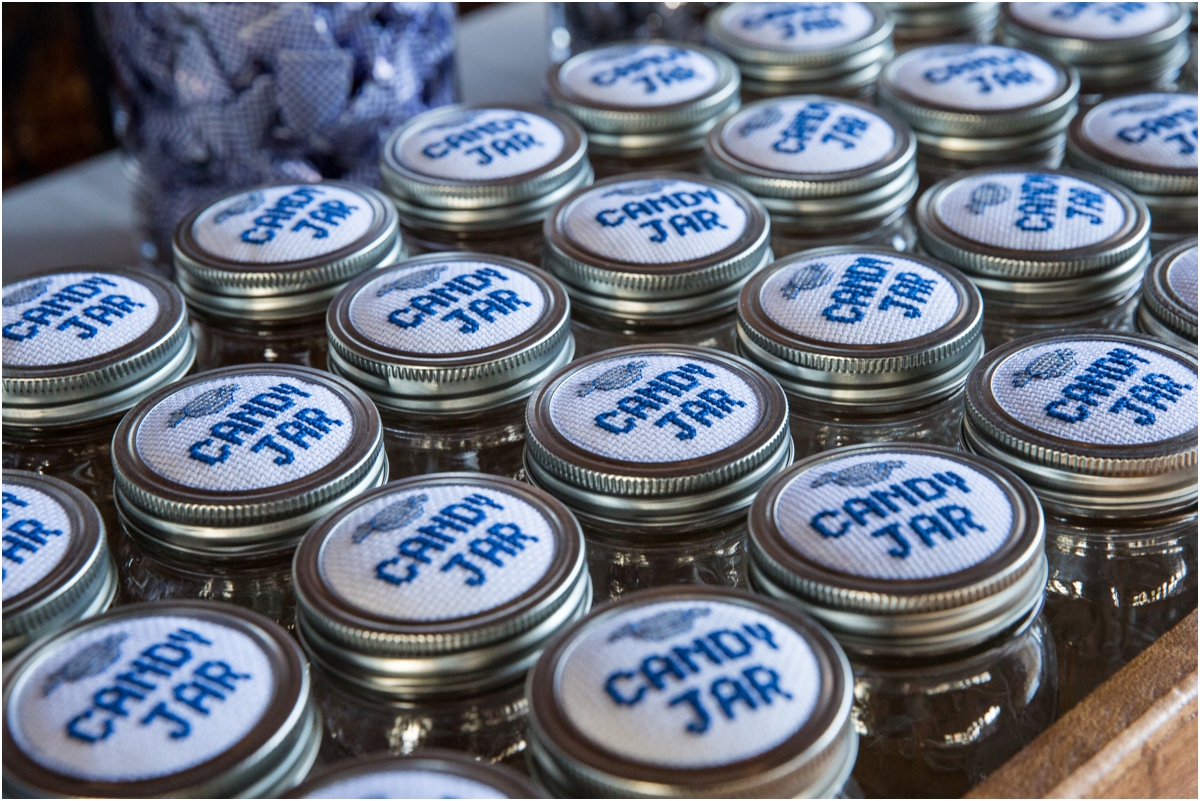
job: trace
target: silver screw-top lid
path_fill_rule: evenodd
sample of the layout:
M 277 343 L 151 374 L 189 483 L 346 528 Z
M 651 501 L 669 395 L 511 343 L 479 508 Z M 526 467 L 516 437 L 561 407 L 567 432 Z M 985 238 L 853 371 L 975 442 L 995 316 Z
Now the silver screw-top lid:
M 184 299 L 177 288 L 157 275 L 133 269 L 109 268 L 74 268 L 46 272 L 6 285 L 3 290 L 3 423 L 5 427 L 41 428 L 84 423 L 115 416 L 129 409 L 149 392 L 178 380 L 192 368 L 196 346 L 191 335 Z
M 788 424 L 787 400 L 779 384 L 761 369 L 737 357 L 706 348 L 666 345 L 617 347 L 577 360 L 550 377 L 531 397 L 526 412 L 525 466 L 530 481 L 560 499 L 587 523 L 636 522 L 641 528 L 676 528 L 745 510 L 760 485 L 790 462 L 793 450 Z
M 893 19 L 895 26 L 893 37 L 897 47 L 921 43 L 954 41 L 981 42 L 989 41 L 999 12 L 999 2 L 885 2 L 881 4 Z
M 1197 365 L 1195 357 L 1152 337 L 1112 332 L 1084 331 L 1020 339 L 989 352 L 971 374 L 967 386 L 963 442 L 971 450 L 1013 470 L 1031 485 L 1047 508 L 1060 513 L 1109 517 L 1166 512 L 1197 503 Z
M 410 756 L 397 756 L 385 753 L 373 754 L 335 762 L 282 796 L 288 798 L 373 799 L 390 798 L 505 798 L 514 799 L 547 798 L 545 792 L 526 777 L 503 765 L 482 762 L 465 753 L 440 749 L 421 749 L 420 753 Z
M 404 222 L 453 231 L 497 230 L 541 220 L 553 205 L 579 187 L 591 182 L 593 175 L 587 156 L 587 137 L 577 123 L 559 111 L 519 106 L 485 107 L 454 105 L 438 108 L 416 116 L 393 133 L 383 149 L 380 166 L 383 186 L 395 203 Z
M 1163 339 L 1195 356 L 1197 351 L 1197 241 L 1195 237 L 1177 244 L 1157 255 L 1145 273 L 1137 319 L 1139 330 Z
M 954 449 L 914 443 L 874 443 L 836 449 L 804 459 L 770 482 L 759 495 L 750 512 L 751 578 L 756 589 L 795 604 L 825 625 L 851 653 L 903 656 L 933 655 L 969 649 L 1017 626 L 1028 625 L 1041 608 L 1047 573 L 1044 518 L 1037 497 L 1016 475 L 983 459 Z
M 126 528 L 148 547 L 204 558 L 233 558 L 292 550 L 308 527 L 348 500 L 386 481 L 387 466 L 378 411 L 363 392 L 343 379 L 310 368 L 287 365 L 246 365 L 205 372 L 149 396 L 123 418 L 113 438 L 112 455 L 116 478 L 114 500 Z
M 798 397 L 852 407 L 893 408 L 930 402 L 960 390 L 985 348 L 981 337 L 983 306 L 978 290 L 959 271 L 934 260 L 883 249 L 840 246 L 804 251 L 777 261 L 753 277 L 743 289 L 738 306 L 738 352 L 768 370 L 785 389 Z
M 4 470 L 2 483 L 3 573 L 3 656 L 6 661 L 30 643 L 70 623 L 101 613 L 112 603 L 116 590 L 116 569 L 106 543 L 105 528 L 96 505 L 79 490 L 58 479 L 26 471 Z
M 214 316 L 260 320 L 283 320 L 320 314 L 347 279 L 404 256 L 395 208 L 383 194 L 366 186 L 336 181 L 317 183 L 286 183 L 267 185 L 236 193 L 192 212 L 177 226 L 173 242 L 176 279 L 191 305 Z
M 80 623 L 37 643 L 9 667 L 4 685 L 3 776 L 6 797 L 182 797 L 186 798 L 273 797 L 295 785 L 313 766 L 321 739 L 321 717 L 311 696 L 308 667 L 297 643 L 278 625 L 256 613 L 220 602 L 168 600 L 122 607 Z
M 679 586 L 645 590 L 602 606 L 551 643 L 528 678 L 530 765 L 535 775 L 558 797 L 832 798 L 840 794 L 857 757 L 858 737 L 852 725 L 853 677 L 846 656 L 833 637 L 808 617 L 777 601 L 729 589 Z

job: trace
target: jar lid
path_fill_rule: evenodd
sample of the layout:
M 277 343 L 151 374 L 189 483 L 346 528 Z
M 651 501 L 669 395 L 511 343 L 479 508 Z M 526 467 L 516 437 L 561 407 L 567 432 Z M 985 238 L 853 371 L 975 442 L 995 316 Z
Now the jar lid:
M 963 436 L 966 447 L 1013 470 L 1035 489 L 1043 503 L 1057 508 L 1104 515 L 1159 511 L 1196 503 L 1197 428 L 1197 359 L 1161 341 L 1141 335 L 1094 331 L 1023 338 L 987 353 L 968 379 Z
M 578 124 L 558 111 L 517 106 L 498 108 L 453 105 L 436 108 L 414 117 L 394 132 L 384 147 L 380 165 L 383 185 L 405 220 L 453 230 L 488 230 L 537 221 L 559 200 L 592 180 L 592 171 L 586 155 L 587 139 Z
M 897 30 L 923 27 L 946 28 L 968 27 L 996 16 L 1000 7 L 1000 2 L 884 2 L 880 3 L 895 21 Z
M 1142 298 L 1139 310 L 1139 326 L 1145 327 L 1147 333 L 1153 334 L 1195 354 L 1197 335 L 1197 241 L 1194 237 L 1177 244 L 1158 254 L 1146 272 L 1142 287 Z
M 110 605 L 116 593 L 116 569 L 107 547 L 104 526 L 96 505 L 80 490 L 58 479 L 26 471 L 4 470 L 2 479 L 3 575 L 3 656 L 6 661 L 31 642 L 68 623 L 98 614 Z
M 837 246 L 805 251 L 780 259 L 751 278 L 742 292 L 738 308 L 739 352 L 769 371 L 785 389 L 799 396 L 842 405 L 875 407 L 900 402 L 925 401 L 950 394 L 962 387 L 970 370 L 983 353 L 982 328 L 983 304 L 978 291 L 959 271 L 931 259 L 898 254 L 889 249 Z
M 267 185 L 230 195 L 190 213 L 177 225 L 173 243 L 177 282 L 191 305 L 218 316 L 266 320 L 287 319 L 320 313 L 343 283 L 354 276 L 403 256 L 396 211 L 385 195 L 369 187 L 336 181 L 318 183 L 287 183 Z
M 375 799 L 490 798 L 546 798 L 545 793 L 527 778 L 506 766 L 482 762 L 467 754 L 443 749 L 421 749 L 418 755 L 400 757 L 389 754 L 373 754 L 337 762 L 283 795 L 288 798 Z
M 47 427 L 88 422 L 123 413 L 149 392 L 180 379 L 192 366 L 196 353 L 183 297 L 175 286 L 153 273 L 121 268 L 73 268 L 42 273 L 3 287 L 3 426 Z
M 583 534 L 576 520 L 562 504 L 537 489 L 511 479 L 475 473 L 441 473 L 392 482 L 344 506 L 312 528 L 298 547 L 293 570 L 298 609 L 298 634 L 314 661 L 345 681 L 369 690 L 407 698 L 475 691 L 518 679 L 529 668 L 549 638 L 590 609 L 592 591 L 584 557 Z
M 710 587 L 684 586 L 647 589 L 606 604 L 562 634 L 545 652 L 528 678 L 530 764 L 546 786 L 561 797 L 837 797 L 857 756 L 858 738 L 850 720 L 854 684 L 846 656 L 833 638 L 809 618 L 776 601 L 740 591 Z
M 351 282 L 334 300 L 327 315 L 330 370 L 360 386 L 382 408 L 413 413 L 463 413 L 481 411 L 525 398 L 540 381 L 573 358 L 574 342 L 569 325 L 570 304 L 561 284 L 543 272 L 516 259 L 473 253 L 435 253 L 409 259 Z
M 615 347 L 568 364 L 539 387 L 527 405 L 525 465 L 529 480 L 565 502 L 583 520 L 637 520 L 639 525 L 675 527 L 746 508 L 760 485 L 790 461 L 793 449 L 788 426 L 787 400 L 778 383 L 761 369 L 737 357 L 706 348 L 677 345 Z
M 1049 53 L 1067 63 L 1111 63 L 1135 60 L 1170 48 L 1176 38 L 1186 34 L 1190 19 L 1180 3 L 1168 2 L 1142 3 L 1020 3 L 1003 3 L 999 24 L 1001 36 L 1040 52 Z
M 150 395 L 123 418 L 114 435 L 112 455 L 116 478 L 115 502 L 125 525 L 147 543 L 191 555 L 236 557 L 291 550 L 309 525 L 355 496 L 386 481 L 387 467 L 378 412 L 365 394 L 343 379 L 304 366 L 255 364 L 208 371 Z
M 75 625 L 34 645 L 12 666 L 4 685 L 3 764 L 5 792 L 32 797 L 272 797 L 295 784 L 313 765 L 321 737 L 320 716 L 311 700 L 308 668 L 298 646 L 281 627 L 258 614 L 221 602 L 168 600 L 122 607 Z
M 800 461 L 770 482 L 757 497 L 749 515 L 752 582 L 759 591 L 793 602 L 824 625 L 852 652 L 910 656 L 938 654 L 971 648 L 1034 616 L 1041 607 L 1047 572 L 1044 519 L 1038 499 L 1024 482 L 1007 470 L 959 450 L 915 443 L 874 443 L 831 450 Z

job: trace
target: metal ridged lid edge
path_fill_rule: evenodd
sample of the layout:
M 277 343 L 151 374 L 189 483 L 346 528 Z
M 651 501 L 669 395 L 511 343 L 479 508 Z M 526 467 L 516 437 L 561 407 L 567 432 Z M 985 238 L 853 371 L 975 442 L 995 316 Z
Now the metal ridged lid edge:
M 1156 255 L 1145 274 L 1142 291 L 1142 302 L 1147 311 L 1173 332 L 1194 344 L 1197 337 L 1197 315 L 1195 311 L 1190 311 L 1173 301 L 1165 286 L 1169 269 L 1176 258 L 1186 251 L 1197 247 L 1196 237 L 1174 245 Z
M 821 51 L 806 51 L 769 50 L 744 43 L 727 34 L 722 25 L 722 19 L 738 7 L 738 3 L 727 4 L 708 16 L 706 22 L 706 41 L 732 58 L 743 72 L 755 65 L 787 66 L 798 69 L 823 67 L 849 60 L 860 53 L 891 41 L 893 34 L 894 24 L 891 16 L 880 3 L 866 2 L 862 4 L 870 10 L 874 18 L 871 29 L 859 39 Z
M 1158 173 L 1148 169 L 1138 169 L 1110 163 L 1102 158 L 1099 153 L 1090 152 L 1081 141 L 1081 131 L 1082 121 L 1086 114 L 1075 116 L 1070 127 L 1066 144 L 1066 158 L 1069 165 L 1113 180 L 1137 192 L 1153 195 L 1186 195 L 1195 196 L 1199 185 L 1196 171 L 1185 174 Z
M 1175 12 L 1171 20 L 1159 30 L 1131 37 L 1098 39 L 1066 36 L 1047 32 L 1028 27 L 1013 17 L 1005 3 L 997 23 L 996 40 L 1004 42 L 1009 41 L 1042 53 L 1049 53 L 1063 61 L 1084 63 L 1114 61 L 1114 52 L 1122 53 L 1125 59 L 1136 59 L 1146 53 L 1159 50 L 1178 37 L 1185 35 L 1189 25 L 1189 15 L 1184 13 L 1179 3 L 1167 3 L 1173 7 Z

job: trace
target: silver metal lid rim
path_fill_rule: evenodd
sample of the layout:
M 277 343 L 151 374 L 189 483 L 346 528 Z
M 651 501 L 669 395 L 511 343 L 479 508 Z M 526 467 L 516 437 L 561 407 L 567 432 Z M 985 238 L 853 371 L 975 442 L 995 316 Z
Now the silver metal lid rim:
M 238 797 L 251 798 L 275 798 L 300 783 L 312 770 L 318 758 L 324 730 L 322 714 L 316 704 L 310 702 L 307 721 L 303 724 L 292 748 L 279 762 L 276 767 Z
M 788 86 L 819 86 L 826 88 L 820 94 L 828 94 L 828 90 L 853 85 L 869 83 L 875 78 L 895 53 L 890 39 L 844 60 L 822 64 L 799 65 L 743 61 L 739 63 L 744 89 L 759 85 L 779 87 Z
M 1182 338 L 1194 356 L 1196 348 L 1197 324 L 1197 314 L 1195 309 L 1188 309 L 1169 284 L 1168 277 L 1169 270 L 1178 258 L 1188 251 L 1196 248 L 1196 239 L 1192 237 L 1173 245 L 1157 254 L 1146 272 L 1142 290 L 1141 311 L 1156 323 L 1159 330 L 1165 329 L 1174 337 Z
M 1091 39 L 1054 34 L 1027 27 L 1013 17 L 1007 9 L 1002 11 L 997 26 L 997 39 L 1007 44 L 1009 40 L 1043 53 L 1053 53 L 1056 58 L 1073 63 L 1077 61 L 1087 63 L 1099 60 L 1108 61 L 1136 58 L 1146 53 L 1153 53 L 1171 45 L 1178 37 L 1185 37 L 1190 24 L 1190 15 L 1184 14 L 1178 3 L 1174 4 L 1175 12 L 1171 20 L 1158 30 L 1136 36 L 1113 39 Z
M 1021 281 L 979 276 L 969 276 L 987 302 L 994 307 L 1001 304 L 1033 312 L 1040 311 L 1044 314 L 1065 313 L 1095 308 L 1127 295 L 1140 285 L 1146 265 L 1150 263 L 1149 240 L 1142 253 L 1101 273 L 1039 281 L 1035 280 Z
M 1164 340 L 1173 345 L 1187 352 L 1194 357 L 1197 356 L 1197 344 L 1195 327 L 1191 330 L 1190 339 L 1185 337 L 1156 317 L 1154 312 L 1150 310 L 1143 296 L 1136 315 L 1136 323 L 1139 331 Z
M 863 51 L 868 51 L 890 42 L 894 26 L 890 15 L 877 3 L 864 3 L 873 14 L 872 27 L 859 39 L 826 50 L 806 51 L 770 50 L 741 42 L 727 33 L 722 24 L 722 18 L 736 9 L 737 4 L 730 4 L 709 15 L 706 21 L 706 41 L 732 58 L 744 72 L 747 65 L 772 64 L 801 68 L 805 67 L 814 68 L 830 64 L 836 64 L 853 58 Z
M 917 193 L 920 181 L 916 163 L 912 167 L 886 187 L 859 195 L 850 195 L 828 200 L 778 200 L 771 198 L 761 199 L 771 215 L 772 223 L 779 226 L 808 227 L 824 231 L 829 225 L 862 223 L 885 219 L 898 210 L 907 206 Z M 891 192 L 898 183 L 899 188 Z
M 1077 104 L 1072 104 L 1063 115 L 1044 127 L 1002 137 L 967 137 L 938 134 L 916 131 L 919 152 L 923 155 L 928 153 L 950 158 L 984 153 L 995 154 L 1003 151 L 1014 155 L 1047 149 L 1050 143 L 1058 141 L 1058 137 L 1068 129 L 1077 112 Z
M 24 612 L 6 617 L 3 622 L 3 636 L 6 659 L 28 644 L 70 623 L 100 614 L 111 605 L 117 591 L 117 570 L 115 562 L 104 541 L 105 532 L 101 531 L 102 538 L 87 566 L 77 574 L 74 580 L 66 583 L 37 606 Z M 21 641 L 20 647 L 10 652 L 8 643 Z
M 1110 95 L 1130 85 L 1143 85 L 1160 81 L 1178 72 L 1188 60 L 1190 47 L 1186 36 L 1181 36 L 1172 43 L 1169 48 L 1143 58 L 1118 62 L 1074 62 L 1073 66 L 1079 72 L 1083 88 L 1082 95 L 1096 89 Z
M 720 115 L 690 129 L 652 134 L 624 134 L 589 133 L 588 151 L 589 157 L 598 156 L 606 156 L 612 158 L 646 158 L 656 155 L 674 155 L 691 151 L 699 151 L 708 132 L 720 122 L 724 115 Z M 736 112 L 737 107 L 730 109 L 730 113 Z

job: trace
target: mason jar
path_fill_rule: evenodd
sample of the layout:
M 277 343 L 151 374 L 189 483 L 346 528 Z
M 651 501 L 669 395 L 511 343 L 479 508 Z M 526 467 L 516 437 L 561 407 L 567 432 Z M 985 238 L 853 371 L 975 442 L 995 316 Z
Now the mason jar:
M 771 216 L 771 244 L 776 257 L 821 246 L 845 244 L 887 247 L 899 251 L 911 250 L 917 236 L 907 208 L 917 189 L 916 144 L 910 127 L 889 112 L 859 102 L 816 95 L 805 95 L 759 101 L 746 107 L 713 130 L 705 144 L 705 172 L 738 185 L 761 200 Z
M 378 750 L 403 755 L 430 746 L 466 751 L 483 760 L 521 764 L 526 744 L 527 703 L 524 694 L 524 676 L 549 638 L 589 610 L 592 596 L 580 526 L 565 506 L 539 490 L 510 479 L 467 473 L 440 473 L 393 482 L 346 505 L 314 526 L 298 548 L 293 569 L 298 605 L 297 635 L 316 668 L 316 685 L 331 751 L 353 756 Z
M 963 407 L 963 389 L 968 374 L 983 352 L 981 329 L 984 303 L 967 277 L 947 265 L 920 256 L 900 257 L 891 250 L 832 247 L 801 252 L 779 260 L 751 278 L 741 292 L 738 309 L 738 353 L 773 375 L 787 393 L 791 430 L 797 458 L 848 445 L 870 442 L 915 441 L 948 446 L 957 445 Z
M 979 288 L 985 303 L 983 334 L 989 349 L 1019 337 L 1040 333 L 1091 328 L 1130 330 L 1142 276 L 1150 259 L 1149 242 L 1150 216 L 1144 203 L 1134 194 L 1113 182 L 1090 174 L 1064 170 L 1025 172 L 1009 168 L 974 170 L 940 182 L 922 195 L 917 207 L 917 222 L 923 251 L 962 270 Z
M 550 106 L 570 116 L 586 131 L 588 157 L 598 179 L 647 169 L 699 173 L 703 139 L 721 117 L 737 109 L 740 102 L 738 69 L 728 57 L 706 48 L 680 42 L 621 42 L 588 50 L 550 68 L 543 83 Z
M 291 183 L 267 185 L 234 194 L 194 210 L 178 223 L 173 242 L 176 279 L 188 302 L 197 343 L 197 369 L 201 371 L 242 364 L 271 362 L 325 368 L 327 346 L 323 322 L 324 311 L 341 286 L 352 277 L 403 257 L 396 212 L 385 195 L 368 187 L 336 181 L 318 183 Z
M 1196 358 L 1151 337 L 1107 332 L 1079 332 L 1019 340 L 986 355 L 968 379 L 963 433 L 965 447 L 1009 468 L 1026 480 L 1038 495 L 1046 512 L 1049 567 L 1046 616 L 1058 648 L 1060 713 L 1067 710 L 1197 607 Z
M 749 276 L 772 260 L 769 218 L 761 203 L 737 186 L 705 177 L 665 172 L 646 172 L 604 180 L 565 199 L 546 219 L 544 268 L 563 282 L 572 300 L 572 324 L 579 356 L 626 345 L 685 344 L 733 351 L 736 295 Z
M 1136 320 L 1137 330 L 1163 340 L 1195 356 L 1197 351 L 1197 239 L 1193 238 L 1177 244 L 1158 254 L 1147 270 L 1143 282 Z
M 226 601 L 253 609 L 290 628 L 295 617 L 290 567 L 293 551 L 309 526 L 349 500 L 385 482 L 388 470 L 379 415 L 368 397 L 348 382 L 323 372 L 292 365 L 246 365 L 202 373 L 147 397 L 125 416 L 114 435 L 112 459 L 116 475 L 115 500 L 124 532 L 114 543 L 125 602 L 191 598 Z
M 541 222 L 552 206 L 577 188 L 590 184 L 594 175 L 587 156 L 587 136 L 573 120 L 556 110 L 517 106 L 499 108 L 452 105 L 428 111 L 413 118 L 394 132 L 381 152 L 381 182 L 399 211 L 402 235 L 411 254 L 452 251 L 470 251 L 510 257 L 534 264 L 540 263 L 542 250 Z
M 977 457 L 947 448 L 913 443 L 851 446 L 801 460 L 764 487 L 750 510 L 751 580 L 758 591 L 791 604 L 826 626 L 847 652 L 855 679 L 853 721 L 862 741 L 854 776 L 868 797 L 960 797 L 1029 742 L 1056 719 L 1055 650 L 1041 613 L 1047 574 L 1045 521 L 1036 496 L 1015 474 Z
M 330 370 L 360 387 L 379 406 L 392 480 L 432 472 L 469 470 L 520 478 L 523 474 L 524 404 L 535 385 L 573 358 L 574 344 L 569 325 L 570 304 L 562 286 L 552 277 L 523 262 L 495 255 L 460 253 L 435 253 L 409 259 L 351 282 L 328 308 L 327 324 L 331 346 Z
M 546 798 L 544 791 L 524 776 L 506 767 L 481 762 L 463 753 L 440 749 L 423 749 L 418 755 L 399 757 L 388 754 L 378 754 L 342 761 L 316 773 L 281 797 L 290 798 L 375 799 L 382 798 L 506 798 L 515 799 Z
M 530 771 L 558 798 L 722 797 L 727 798 L 856 797 L 846 786 L 860 743 L 851 720 L 853 682 L 845 654 L 833 638 L 810 618 L 780 603 L 739 591 L 709 587 L 674 587 L 644 591 L 603 606 L 562 633 L 541 656 L 530 675 Z
M 779 384 L 762 370 L 736 357 L 706 348 L 662 345 L 625 347 L 594 354 L 567 365 L 540 385 L 526 406 L 526 479 L 567 504 L 583 526 L 596 602 L 648 587 L 675 584 L 707 584 L 730 587 L 745 587 L 745 512 L 759 486 L 791 461 L 793 449 L 788 427 L 787 401 Z
M 273 797 L 298 783 L 313 765 L 320 740 L 321 718 L 311 698 L 309 670 L 299 647 L 283 629 L 260 615 L 224 603 L 172 601 L 123 607 L 73 625 L 30 648 L 9 668 L 4 685 L 3 786 L 5 797 Z
M 990 42 L 998 15 L 1000 2 L 885 2 L 880 4 L 885 8 L 894 21 L 894 42 L 898 52 L 903 52 L 916 46 L 933 43 L 960 42 L 982 44 Z

